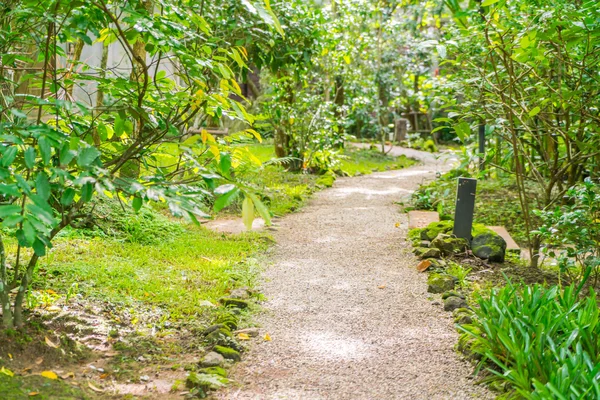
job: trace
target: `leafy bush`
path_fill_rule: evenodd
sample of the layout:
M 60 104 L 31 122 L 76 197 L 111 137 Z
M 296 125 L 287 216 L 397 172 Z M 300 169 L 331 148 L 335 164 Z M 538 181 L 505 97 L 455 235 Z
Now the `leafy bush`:
M 550 247 L 544 249 L 546 254 L 557 260 L 561 272 L 567 274 L 571 280 L 581 279 L 592 273 L 597 284 L 600 261 L 600 249 L 598 245 L 600 241 L 600 185 L 587 178 L 582 185 L 568 190 L 564 200 L 567 204 L 557 207 L 550 211 L 538 211 L 537 215 L 542 219 L 542 225 L 537 232 Z M 561 247 L 560 251 L 556 251 L 556 247 Z
M 569 286 L 562 289 L 556 286 L 545 288 L 539 285 L 529 286 L 515 286 L 510 284 L 501 289 L 492 290 L 488 297 L 478 297 L 479 307 L 475 311 L 477 317 L 473 324 L 460 327 L 465 333 L 462 338 L 471 337 L 471 351 L 481 356 L 480 367 L 488 367 L 492 375 L 487 381 L 506 384 L 508 398 L 545 399 L 571 399 L 600 398 L 600 331 L 598 303 L 594 293 L 581 300 L 578 287 Z

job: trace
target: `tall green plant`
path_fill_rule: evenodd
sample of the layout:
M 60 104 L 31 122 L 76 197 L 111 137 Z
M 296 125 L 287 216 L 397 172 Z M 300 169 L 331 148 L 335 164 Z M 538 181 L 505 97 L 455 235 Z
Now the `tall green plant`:
M 60 231 L 78 220 L 89 216 L 96 196 L 114 197 L 138 210 L 148 201 L 166 203 L 173 214 L 192 218 L 206 216 L 208 199 L 215 194 L 220 207 L 239 192 L 246 196 L 246 219 L 256 209 L 268 222 L 269 214 L 250 188 L 236 183 L 234 171 L 242 156 L 228 145 L 237 136 L 260 136 L 251 128 L 225 140 L 213 137 L 204 129 L 190 129 L 223 118 L 236 119 L 251 124 L 253 120 L 239 99 L 242 94 L 236 79 L 247 66 L 247 52 L 244 47 L 223 42 L 217 37 L 204 16 L 205 1 L 114 1 L 14 0 L 0 10 L 0 216 L 3 230 L 0 239 L 0 300 L 4 327 L 23 326 L 23 302 L 40 257 L 44 256 Z M 80 59 L 81 48 L 72 55 L 65 51 L 74 43 L 76 48 L 82 44 L 90 47 L 97 43 L 127 60 L 110 66 L 104 51 L 99 65 Z M 267 3 L 254 7 L 262 13 L 256 23 L 278 25 Z M 75 87 L 85 93 L 84 99 L 73 96 Z M 92 98 L 103 100 L 95 105 Z

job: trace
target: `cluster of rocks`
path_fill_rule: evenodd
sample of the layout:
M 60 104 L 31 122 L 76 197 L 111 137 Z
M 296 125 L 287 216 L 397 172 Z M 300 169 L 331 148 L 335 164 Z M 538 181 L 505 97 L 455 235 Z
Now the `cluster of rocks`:
M 473 235 L 470 245 L 465 239 L 456 237 L 451 234 L 453 227 L 453 221 L 440 221 L 432 223 L 423 229 L 415 229 L 410 232 L 410 238 L 414 247 L 414 254 L 423 259 L 447 257 L 464 253 L 469 249 L 475 257 L 494 262 L 504 262 L 507 244 L 505 240 L 495 232 L 482 225 L 476 224 L 473 230 Z
M 420 272 L 426 270 L 430 272 L 428 279 L 428 292 L 434 294 L 441 294 L 444 310 L 453 313 L 454 323 L 464 326 L 459 331 L 460 339 L 456 349 L 470 359 L 477 360 L 477 354 L 472 350 L 473 336 L 462 329 L 476 329 L 472 324 L 474 316 L 473 310 L 469 307 L 465 295 L 458 286 L 458 278 L 445 271 L 451 262 L 444 259 L 461 255 L 471 254 L 479 258 L 493 262 L 504 262 L 507 244 L 505 240 L 495 232 L 479 224 L 475 224 L 470 244 L 467 240 L 452 235 L 454 221 L 438 221 L 430 224 L 422 229 L 414 229 L 409 232 L 409 239 L 413 245 L 415 255 L 423 260 L 418 268 Z
M 238 330 L 239 317 L 240 311 L 249 307 L 249 290 L 244 288 L 234 290 L 228 298 L 223 298 L 219 301 L 227 310 L 216 320 L 214 324 L 205 329 L 202 334 L 206 352 L 197 363 L 186 367 L 189 372 L 186 382 L 187 388 L 193 393 L 203 398 L 212 390 L 216 390 L 228 384 L 227 373 L 227 368 L 236 362 L 241 361 L 242 353 L 246 348 L 235 337 L 242 334 L 248 337 L 255 337 L 260 332 L 255 328 L 250 328 Z

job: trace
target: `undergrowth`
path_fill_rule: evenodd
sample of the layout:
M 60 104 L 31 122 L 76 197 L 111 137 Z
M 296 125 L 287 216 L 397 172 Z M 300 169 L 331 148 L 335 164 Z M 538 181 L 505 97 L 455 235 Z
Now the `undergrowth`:
M 563 288 L 556 286 L 545 288 L 540 285 L 525 286 L 509 284 L 503 288 L 491 290 L 488 294 L 477 299 L 476 317 L 473 324 L 462 326 L 463 340 L 470 340 L 471 350 L 481 356 L 479 367 L 488 369 L 492 375 L 487 379 L 495 388 L 505 391 L 502 398 L 522 398 L 535 400 L 550 399 L 600 399 L 600 327 L 598 301 L 594 293 L 582 298 L 574 285 Z

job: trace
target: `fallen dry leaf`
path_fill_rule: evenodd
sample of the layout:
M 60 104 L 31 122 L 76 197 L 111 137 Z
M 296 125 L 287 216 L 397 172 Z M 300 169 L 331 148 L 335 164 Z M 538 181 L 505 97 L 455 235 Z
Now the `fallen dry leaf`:
M 243 340 L 250 340 L 250 336 L 248 334 L 244 333 L 239 333 L 238 335 L 238 339 Z
M 2 374 L 6 375 L 10 377 L 13 377 L 14 375 L 14 373 L 10 370 L 4 367 L 3 367 L 1 368 L 0 369 L 0 374 Z
M 104 390 L 95 386 L 89 381 L 88 382 L 88 387 L 92 390 L 98 393 L 103 393 L 104 391 Z
M 51 371 L 43 371 L 40 375 L 44 377 L 49 379 L 56 380 L 58 379 L 58 375 L 55 373 Z
M 102 379 L 106 379 L 109 375 L 109 373 L 104 373 L 100 375 L 99 378 Z
M 398 221 L 395 225 L 396 228 L 399 228 L 400 227 L 400 223 Z
M 47 289 L 46 292 L 50 294 L 57 294 L 57 292 L 55 292 L 55 291 L 51 289 Z
M 13 355 L 10 353 L 7 354 L 10 359 L 13 360 Z
M 45 309 L 48 311 L 51 312 L 58 312 L 62 311 L 62 308 L 57 306 L 51 306 Z
M 41 393 L 37 392 L 32 392 L 28 393 L 28 396 L 32 397 L 35 396 L 39 395 Z
M 427 270 L 431 265 L 431 261 L 427 260 L 422 260 L 417 266 L 417 271 L 419 272 L 423 272 Z
M 30 373 L 32 371 L 32 367 L 25 367 L 24 369 L 23 367 L 22 373 Z
M 45 337 L 45 342 L 49 347 L 54 348 L 59 348 L 60 346 L 51 341 L 48 337 Z
M 270 341 L 272 340 L 270 335 L 267 332 L 264 336 L 264 340 L 266 341 Z
M 36 359 L 35 364 L 38 365 L 42 364 L 44 360 L 43 357 L 38 357 L 40 358 Z
M 379 287 L 378 285 L 378 289 L 384 289 L 388 286 L 384 285 L 380 285 Z
M 75 376 L 75 374 L 73 372 L 69 372 L 65 374 L 60 376 L 61 378 L 61 379 L 65 380 L 70 378 L 74 378 Z

